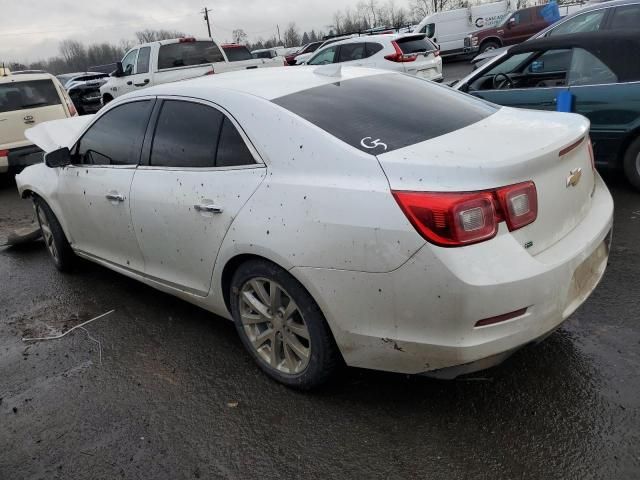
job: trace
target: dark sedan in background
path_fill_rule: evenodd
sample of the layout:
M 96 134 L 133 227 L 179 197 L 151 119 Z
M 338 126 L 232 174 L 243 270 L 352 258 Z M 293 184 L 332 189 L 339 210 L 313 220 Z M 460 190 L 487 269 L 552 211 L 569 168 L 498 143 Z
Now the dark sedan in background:
M 586 116 L 591 122 L 591 136 L 594 146 L 596 163 L 603 166 L 622 167 L 629 181 L 640 191 L 640 30 L 619 32 L 603 31 L 550 37 L 526 42 L 511 48 L 495 60 L 477 70 L 457 84 L 454 88 L 497 104 L 514 107 L 547 110 L 571 111 Z

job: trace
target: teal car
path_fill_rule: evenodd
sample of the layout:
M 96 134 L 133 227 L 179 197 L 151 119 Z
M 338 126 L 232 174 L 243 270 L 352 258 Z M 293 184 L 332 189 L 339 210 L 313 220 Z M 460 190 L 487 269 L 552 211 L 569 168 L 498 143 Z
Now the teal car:
M 591 122 L 591 137 L 593 144 L 596 164 L 600 167 L 622 168 L 633 186 L 640 191 L 640 29 L 631 31 L 610 32 L 605 31 L 556 36 L 529 41 L 513 47 L 456 84 L 456 89 L 500 105 L 541 110 L 568 111 L 585 115 Z

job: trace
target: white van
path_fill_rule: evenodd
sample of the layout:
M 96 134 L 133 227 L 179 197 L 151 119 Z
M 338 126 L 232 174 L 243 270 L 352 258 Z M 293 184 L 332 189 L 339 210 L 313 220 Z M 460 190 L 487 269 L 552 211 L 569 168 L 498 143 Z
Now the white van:
M 463 53 L 464 39 L 467 35 L 477 30 L 496 26 L 511 10 L 510 2 L 506 1 L 490 3 L 452 10 L 434 13 L 425 17 L 413 31 L 417 33 L 426 33 L 428 37 L 440 46 L 442 56 L 453 55 Z

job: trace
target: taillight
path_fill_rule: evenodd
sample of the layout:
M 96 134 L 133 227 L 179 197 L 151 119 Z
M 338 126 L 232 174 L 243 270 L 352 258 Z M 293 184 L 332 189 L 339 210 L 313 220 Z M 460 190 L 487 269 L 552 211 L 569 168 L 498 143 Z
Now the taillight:
M 9 151 L 7 150 L 0 150 L 0 157 L 8 157 Z
M 391 43 L 394 48 L 396 53 L 387 55 L 384 58 L 390 61 L 397 62 L 397 63 L 412 62 L 416 60 L 418 56 L 417 54 L 404 54 L 399 46 L 396 41 L 392 41 Z
M 435 57 L 439 57 L 441 53 L 440 50 L 436 50 L 431 53 L 433 53 Z
M 513 231 L 523 227 L 533 222 L 537 217 L 538 206 L 537 201 L 537 192 L 534 182 L 527 182 L 519 184 L 505 187 L 498 189 L 495 193 L 498 199 L 501 209 L 504 218 L 510 231 Z
M 78 113 L 71 99 L 65 94 L 64 97 L 71 117 L 78 115 Z
M 496 236 L 500 222 L 505 221 L 510 231 L 516 230 L 533 222 L 537 217 L 537 191 L 532 181 L 487 191 L 455 193 L 441 192 L 392 191 L 393 195 L 402 210 L 417 231 L 429 242 L 444 247 L 455 247 L 473 244 L 488 240 Z

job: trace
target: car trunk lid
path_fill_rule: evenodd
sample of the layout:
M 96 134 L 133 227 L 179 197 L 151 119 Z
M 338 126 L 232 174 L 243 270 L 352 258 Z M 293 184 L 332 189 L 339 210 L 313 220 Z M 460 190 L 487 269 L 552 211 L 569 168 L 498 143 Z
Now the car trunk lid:
M 393 190 L 406 191 L 465 192 L 488 190 L 531 180 L 536 184 L 538 200 L 538 217 L 533 223 L 511 233 L 534 256 L 563 238 L 585 217 L 590 207 L 595 183 L 595 176 L 589 151 L 588 121 L 576 115 L 527 111 L 504 108 L 495 114 L 479 122 L 436 138 L 378 155 L 379 160 Z

